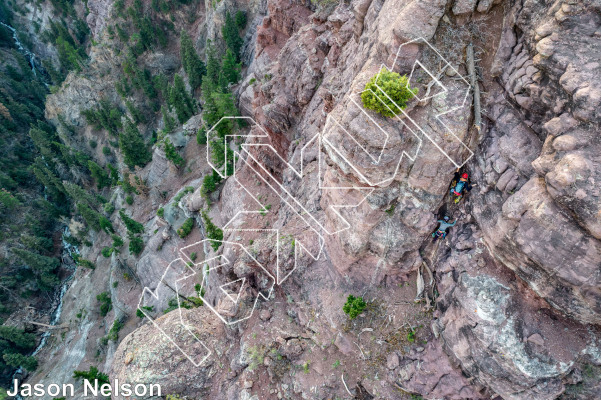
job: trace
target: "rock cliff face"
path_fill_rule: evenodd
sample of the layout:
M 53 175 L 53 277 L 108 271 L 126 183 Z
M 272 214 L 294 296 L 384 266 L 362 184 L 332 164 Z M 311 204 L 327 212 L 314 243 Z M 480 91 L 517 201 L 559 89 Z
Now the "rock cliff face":
M 258 266 L 273 272 L 282 255 L 274 247 L 277 229 L 301 239 L 308 230 L 299 216 L 254 174 L 251 156 L 239 160 L 236 179 L 229 178 L 212 197 L 211 220 L 221 226 L 258 197 L 270 204 L 269 212 L 244 220 L 248 231 L 225 231 L 226 245 L 216 253 L 207 245 L 196 248 L 199 255 L 227 257 L 228 265 L 207 275 L 206 307 L 173 311 L 151 323 L 130 320 L 124 331 L 131 334 L 108 351 L 103 364 L 113 380 L 162 384 L 166 394 L 217 399 L 354 398 L 403 399 L 414 393 L 427 398 L 467 399 L 499 397 L 510 399 L 599 398 L 601 361 L 601 173 L 600 106 L 601 3 L 595 2 L 361 0 L 341 3 L 270 0 L 242 4 L 250 14 L 243 53 L 246 76 L 235 89 L 242 114 L 253 118 L 264 130 L 281 159 L 263 148 L 252 154 L 268 167 L 278 183 L 324 226 L 336 231 L 341 215 L 352 228 L 324 238 L 324 254 L 317 261 L 305 256 L 293 271 L 294 240 L 282 264 L 292 272 L 242 323 L 226 327 L 208 307 L 232 319 L 239 318 L 270 284 Z M 185 171 L 176 171 L 157 148 L 150 164 L 135 173 L 149 186 L 131 211 L 146 227 L 146 248 L 139 258 L 114 255 L 110 261 L 100 259 L 101 240 L 87 252 L 101 267 L 87 276 L 80 271 L 67 295 L 74 304 L 96 285 L 111 284 L 116 314 L 133 315 L 144 287 L 157 291 L 153 306 L 161 311 L 175 295 L 164 274 L 185 247 L 205 238 L 206 227 L 197 212 L 208 205 L 198 190 L 202 176 L 211 172 L 204 155 L 207 150 L 190 139 L 201 123 L 197 115 L 173 135 L 190 163 Z M 110 96 L 121 58 L 105 49 L 94 47 L 90 69 L 80 76 L 70 75 L 59 92 L 49 97 L 46 112 L 50 120 L 61 114 L 83 130 L 80 145 L 96 135 L 79 114 L 99 97 Z M 388 119 L 362 108 L 359 93 L 382 66 L 413 76 L 412 84 L 421 90 L 401 118 Z M 93 341 L 110 329 L 93 316 L 82 322 L 78 333 L 69 332 L 61 349 L 52 349 L 46 358 L 67 357 L 73 369 L 94 364 Z M 199 48 L 218 34 L 225 11 L 233 8 L 232 1 L 190 8 L 196 17 L 188 27 Z M 157 329 L 179 339 L 186 324 L 197 326 L 213 354 L 210 360 L 195 368 Z M 475 130 L 464 50 L 470 41 L 476 44 L 484 109 L 482 130 Z M 460 204 L 448 201 L 448 185 L 458 165 L 468 171 L 475 186 Z M 106 40 L 106 2 L 89 0 L 89 23 L 98 42 Z M 242 278 L 252 283 L 239 307 L 228 307 L 222 284 Z M 340 311 L 348 294 L 361 295 L 370 302 L 368 311 L 352 322 Z M 176 50 L 148 55 L 148 66 L 180 71 Z M 458 221 L 445 242 L 431 242 L 437 219 L 446 212 Z M 182 241 L 174 231 L 190 216 L 200 228 Z M 372 191 L 365 201 L 352 189 L 323 189 L 368 186 Z M 187 336 L 177 343 L 202 354 L 197 342 Z M 425 281 L 428 299 L 417 304 L 412 300 Z M 126 270 L 139 280 L 112 286 Z M 289 166 L 302 163 L 307 173 L 300 177 Z M 45 367 L 46 379 L 59 375 L 58 367 Z M 311 139 L 320 132 L 323 146 L 311 146 Z M 149 121 L 146 132 L 160 127 L 160 121 Z M 353 204 L 333 214 L 332 205 Z M 116 192 L 117 204 L 123 204 L 124 193 Z M 164 208 L 164 217 L 154 216 L 159 205 Z M 71 304 L 66 319 L 78 310 Z M 413 70 L 416 59 L 424 66 Z

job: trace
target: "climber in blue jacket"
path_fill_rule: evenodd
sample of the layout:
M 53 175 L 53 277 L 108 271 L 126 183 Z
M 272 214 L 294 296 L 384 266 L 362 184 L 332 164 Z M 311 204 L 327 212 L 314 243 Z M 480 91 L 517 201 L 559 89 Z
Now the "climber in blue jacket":
M 448 216 L 444 216 L 444 218 L 440 220 L 436 221 L 440 224 L 438 228 L 432 235 L 435 241 L 440 238 L 440 239 L 444 239 L 448 233 L 447 230 L 451 227 L 455 226 L 456 222 L 456 221 L 449 223 L 450 219 Z
M 462 199 L 463 195 L 471 190 L 472 186 L 469 181 L 469 175 L 466 173 L 459 174 L 459 168 L 455 173 L 453 181 L 451 185 L 450 193 L 453 198 L 454 196 L 454 202 L 457 203 Z

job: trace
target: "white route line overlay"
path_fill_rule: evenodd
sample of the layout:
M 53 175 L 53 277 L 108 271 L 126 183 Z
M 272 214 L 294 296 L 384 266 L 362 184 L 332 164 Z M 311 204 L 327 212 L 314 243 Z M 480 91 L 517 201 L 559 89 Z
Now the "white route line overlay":
M 403 151 L 400 156 L 392 176 L 378 182 L 372 182 L 331 143 L 323 135 L 323 131 L 315 135 L 300 149 L 300 171 L 281 156 L 271 144 L 263 143 L 242 143 L 240 152 L 233 150 L 234 158 L 234 166 L 233 177 L 248 195 L 260 206 L 260 210 L 241 210 L 224 225 L 224 230 L 241 232 L 250 231 L 276 232 L 276 275 L 274 276 L 256 260 L 246 248 L 239 243 L 206 239 L 178 250 L 188 262 L 181 257 L 169 263 L 155 291 L 145 286 L 137 307 L 165 337 L 196 367 L 201 365 L 214 353 L 207 346 L 193 331 L 194 327 L 187 325 L 183 318 L 179 307 L 180 323 L 206 350 L 206 354 L 198 362 L 184 350 L 160 327 L 143 307 L 146 293 L 159 301 L 158 286 L 163 282 L 173 263 L 184 262 L 187 273 L 175 281 L 178 306 L 180 307 L 179 283 L 198 274 L 188 263 L 197 267 L 222 259 L 226 261 L 206 270 L 200 268 L 203 275 L 201 288 L 206 288 L 206 273 L 228 264 L 229 260 L 221 255 L 195 263 L 184 253 L 185 249 L 209 242 L 218 242 L 239 247 L 260 266 L 264 273 L 273 280 L 266 296 L 259 291 L 248 316 L 232 321 L 226 320 L 199 292 L 199 296 L 224 324 L 232 325 L 252 317 L 259 298 L 269 301 L 275 284 L 281 285 L 297 267 L 298 258 L 301 252 L 308 254 L 315 262 L 322 255 L 325 241 L 323 234 L 333 235 L 351 228 L 350 223 L 339 213 L 338 208 L 351 208 L 360 206 L 375 189 L 373 186 L 378 186 L 386 183 L 395 177 L 405 156 L 414 162 L 422 147 L 422 140 L 406 121 L 408 121 L 459 169 L 475 154 L 469 148 L 439 117 L 465 107 L 471 88 L 469 82 L 425 39 L 419 38 L 400 45 L 391 68 L 382 65 L 378 74 L 385 68 L 393 72 L 403 46 L 421 41 L 431 48 L 445 64 L 447 68 L 451 68 L 467 88 L 461 105 L 436 115 L 435 119 L 469 152 L 469 156 L 460 164 L 456 163 L 395 101 L 379 87 L 376 79 L 376 87 L 401 111 L 403 119 L 398 114 L 394 118 L 404 125 L 415 137 L 418 143 L 415 154 L 411 155 Z M 236 158 L 240 160 L 260 179 L 318 236 L 319 248 L 316 254 L 296 238 L 294 249 L 294 267 L 284 276 L 280 277 L 280 229 L 243 229 L 231 227 L 237 219 L 253 214 L 265 212 L 266 208 L 237 178 Z M 254 157 L 250 150 L 255 147 L 265 148 L 278 158 L 301 180 L 304 175 L 304 155 L 307 148 L 316 142 L 318 147 L 318 181 L 320 190 L 350 190 L 367 192 L 360 201 L 349 204 L 337 204 L 329 206 L 332 212 L 344 222 L 344 228 L 331 232 L 297 199 Z M 348 164 L 368 186 L 335 187 L 323 186 L 321 169 L 323 153 L 321 149 L 324 143 Z M 260 134 L 240 134 L 226 135 L 224 139 L 224 154 L 225 160 L 223 172 L 212 163 L 210 144 L 206 146 L 206 157 L 208 163 L 223 179 L 227 178 L 228 140 L 238 137 L 262 139 L 269 139 L 267 132 L 251 117 L 229 116 L 221 118 L 207 133 L 207 137 L 215 132 L 216 127 L 224 121 L 240 119 L 250 121 L 261 130 Z M 352 98 L 362 92 L 351 94 L 350 99 L 385 136 L 384 143 L 379 154 L 376 158 L 364 147 L 334 118 L 328 115 L 326 122 L 330 119 L 377 164 L 380 162 L 389 138 L 387 131 L 383 128 Z M 240 295 L 246 283 L 246 278 L 242 278 L 220 285 L 219 289 L 236 305 L 240 299 Z M 443 95 L 448 92 L 448 88 L 417 59 L 413 65 L 408 81 L 408 87 L 416 67 L 420 67 L 441 87 L 442 91 L 419 100 L 424 100 Z M 241 287 L 235 299 L 224 288 L 241 281 Z M 248 158 L 261 169 L 259 171 L 248 163 Z M 388 108 L 392 111 L 374 91 L 371 92 Z

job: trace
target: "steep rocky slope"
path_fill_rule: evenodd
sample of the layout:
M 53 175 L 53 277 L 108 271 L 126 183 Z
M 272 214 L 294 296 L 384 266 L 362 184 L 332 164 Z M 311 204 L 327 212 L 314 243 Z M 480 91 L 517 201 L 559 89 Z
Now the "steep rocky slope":
M 111 239 L 99 239 L 83 253 L 99 265 L 94 272 L 79 271 L 69 290 L 63 319 L 77 325 L 45 352 L 46 362 L 31 381 L 68 381 L 72 370 L 100 364 L 113 380 L 162 384 L 166 394 L 219 399 L 324 398 L 363 398 L 402 399 L 414 394 L 429 398 L 490 398 L 496 395 L 509 399 L 599 398 L 601 248 L 599 186 L 599 75 L 601 4 L 593 2 L 360 0 L 337 4 L 269 0 L 239 5 L 250 13 L 244 48 L 245 77 L 236 89 L 242 114 L 254 118 L 269 138 L 249 138 L 246 143 L 268 142 L 281 158 L 265 147 L 242 153 L 235 172 L 211 197 L 210 218 L 221 227 L 241 210 L 257 211 L 256 197 L 270 208 L 238 222 L 239 231 L 225 230 L 225 245 L 217 251 L 196 242 L 206 237 L 207 225 L 198 212 L 210 208 L 200 192 L 201 177 L 210 173 L 205 147 L 191 140 L 202 122 L 197 115 L 170 136 L 187 158 L 186 168 L 177 171 L 156 148 L 151 163 L 135 172 L 149 187 L 130 209 L 134 218 L 144 223 L 146 247 L 140 258 L 117 253 L 104 260 L 99 252 Z M 112 88 L 122 60 L 103 45 L 92 48 L 90 68 L 81 75 L 71 74 L 59 92 L 49 97 L 46 112 L 51 120 L 60 114 L 82 129 L 71 144 L 82 146 L 92 138 L 108 141 L 85 124 L 81 112 L 101 97 L 117 96 Z M 388 119 L 362 109 L 358 94 L 383 65 L 410 74 L 416 59 L 424 64 L 414 75 L 421 99 L 410 104 L 403 119 Z M 205 307 L 175 310 L 158 318 L 176 295 L 174 288 L 193 291 L 194 282 L 180 282 L 188 267 L 171 262 L 181 257 L 205 270 L 204 263 L 190 258 L 191 251 L 206 259 L 221 255 L 229 262 L 205 275 Z M 186 27 L 201 50 L 207 39 L 217 39 L 225 10 L 234 10 L 234 2 L 224 1 L 188 7 L 174 17 L 178 28 Z M 315 261 L 310 255 L 319 244 L 306 219 L 255 173 L 259 164 L 266 165 L 277 183 L 328 231 L 340 229 L 342 216 L 352 228 L 324 237 L 324 253 Z M 472 93 L 466 80 L 465 49 L 470 40 L 476 45 L 483 94 L 484 125 L 480 131 L 473 127 Z M 464 164 L 476 186 L 462 203 L 448 201 L 448 186 L 456 167 Z M 106 2 L 88 0 L 90 26 L 97 42 L 106 43 Z M 145 62 L 153 71 L 180 70 L 176 47 L 165 52 L 148 52 Z M 111 342 L 101 355 L 96 342 L 123 315 L 131 316 L 121 335 L 134 331 L 119 344 Z M 104 320 L 94 311 L 78 322 L 77 310 L 96 308 L 95 295 L 109 289 L 115 307 Z M 362 296 L 371 303 L 365 314 L 350 322 L 341 310 L 348 293 Z M 446 241 L 433 243 L 430 235 L 443 212 L 459 220 Z M 250 283 L 235 306 L 228 303 L 222 285 L 243 278 Z M 154 324 L 134 317 L 140 296 L 157 311 Z M 417 276 L 425 277 L 426 291 L 436 303 L 414 302 Z M 193 216 L 199 229 L 181 240 L 174 231 Z M 194 365 L 207 351 L 185 328 L 196 325 L 196 335 L 212 353 L 203 364 Z M 269 281 L 280 263 L 291 276 L 285 280 Z M 273 247 L 278 236 L 294 238 L 281 253 Z M 232 326 L 223 324 L 216 314 L 234 319 L 249 315 L 248 319 Z M 356 189 L 357 185 L 374 189 L 364 202 Z M 432 70 L 445 88 L 442 94 L 426 72 Z M 308 244 L 295 265 L 295 243 Z M 115 191 L 114 204 L 124 207 L 124 192 Z M 164 122 L 148 121 L 147 136 Z M 302 164 L 305 172 L 301 177 L 290 167 Z M 172 346 L 157 328 L 172 338 L 179 347 Z M 311 141 L 320 132 L 324 146 Z M 154 216 L 159 205 L 164 208 L 164 217 Z M 144 286 L 152 290 L 156 298 L 142 293 Z M 261 129 L 251 123 L 246 129 L 256 133 Z M 336 205 L 353 205 L 333 213 Z

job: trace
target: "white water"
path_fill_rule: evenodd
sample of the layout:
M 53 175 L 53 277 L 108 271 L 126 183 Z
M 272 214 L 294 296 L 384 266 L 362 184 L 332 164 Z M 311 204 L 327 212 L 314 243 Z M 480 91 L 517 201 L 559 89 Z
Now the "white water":
M 75 264 L 65 262 L 65 257 L 68 256 L 72 259 L 74 254 L 79 254 L 78 248 L 67 242 L 65 239 L 71 236 L 69 229 L 65 226 L 61 240 L 62 240 L 62 267 L 70 271 L 70 273 L 68 277 L 62 281 L 60 289 L 54 292 L 53 304 L 56 303 L 54 310 L 52 311 L 49 325 L 54 326 L 59 322 L 61 316 L 63 304 L 63 299 L 66 292 L 69 287 L 69 283 L 73 279 L 76 269 Z M 49 330 L 46 330 L 42 335 L 40 343 L 36 348 L 31 355 L 36 356 L 45 346 L 51 334 Z M 23 371 L 20 366 L 13 375 L 12 382 L 17 376 L 22 375 Z M 17 394 L 16 399 L 19 400 L 23 400 L 21 396 Z
M 32 68 L 32 72 L 36 75 L 35 59 L 35 54 L 24 48 L 18 37 L 16 29 L 9 25 L 4 23 L 5 22 L 0 22 L 0 24 L 4 26 L 9 29 L 12 33 L 13 34 L 13 38 L 18 49 L 18 50 L 29 58 L 29 62 Z
M 62 237 L 62 255 L 61 260 L 62 267 L 70 271 L 69 276 L 62 281 L 60 289 L 54 292 L 53 304 L 57 304 L 52 312 L 49 325 L 55 326 L 60 319 L 63 305 L 63 299 L 76 270 L 76 266 L 72 263 L 64 262 L 67 255 L 72 259 L 74 254 L 79 254 L 78 248 L 69 243 L 64 239 L 71 236 L 68 227 L 65 227 Z M 19 40 L 16 29 L 4 22 L 0 22 L 4 26 L 12 32 L 14 40 L 19 52 L 25 55 L 28 59 L 34 75 L 36 75 L 35 54 L 25 48 Z M 35 356 L 44 348 L 51 334 L 48 330 L 43 333 L 39 344 L 31 355 Z M 22 375 L 23 371 L 20 366 L 13 375 L 13 381 L 17 376 Z M 17 400 L 23 400 L 21 396 L 17 395 Z

